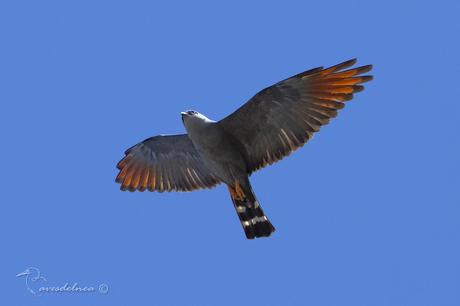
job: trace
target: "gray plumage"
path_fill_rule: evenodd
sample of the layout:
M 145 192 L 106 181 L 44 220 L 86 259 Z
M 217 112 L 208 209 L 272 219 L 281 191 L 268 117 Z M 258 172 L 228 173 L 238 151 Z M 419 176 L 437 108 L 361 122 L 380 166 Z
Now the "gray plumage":
M 200 188 L 210 188 L 220 183 L 227 185 L 236 210 L 248 238 L 265 237 L 270 235 L 275 229 L 263 212 L 249 182 L 249 175 L 256 170 L 280 160 L 303 145 L 344 106 L 344 102 L 352 99 L 353 93 L 361 91 L 363 87 L 358 84 L 371 80 L 372 76 L 358 76 L 372 69 L 370 65 L 343 71 L 354 64 L 357 60 L 351 60 L 326 69 L 320 67 L 304 72 L 280 82 L 261 91 L 236 111 L 221 121 L 214 121 L 195 111 L 182 112 L 182 119 L 188 134 L 152 137 L 132 147 L 125 152 L 126 156 L 117 165 L 120 170 L 116 180 L 121 184 L 121 190 L 180 191 L 189 191 Z

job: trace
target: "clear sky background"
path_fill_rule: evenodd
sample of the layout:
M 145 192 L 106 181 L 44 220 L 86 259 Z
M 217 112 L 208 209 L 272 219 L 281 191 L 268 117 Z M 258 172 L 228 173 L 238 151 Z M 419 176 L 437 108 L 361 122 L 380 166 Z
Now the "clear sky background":
M 0 305 L 246 305 L 437 306 L 460 305 L 460 178 L 459 1 L 342 1 L 163 1 L 42 1 L 3 1 L 0 6 L 1 200 Z M 374 80 L 345 108 L 337 118 L 302 149 L 281 162 L 251 176 L 254 188 L 267 214 L 278 230 L 271 238 L 247 241 L 225 187 L 191 193 L 123 193 L 115 183 L 116 165 L 126 148 L 148 137 L 162 133 L 183 133 L 180 111 L 193 108 L 217 120 L 227 115 L 259 90 L 293 74 L 321 65 L 332 65 L 357 56 L 360 64 L 374 64 Z M 31 283 L 31 287 L 56 286 L 77 282 L 82 286 L 109 285 L 108 293 L 47 293 L 36 297 L 26 290 L 25 278 L 15 276 L 29 267 L 39 268 L 48 281 Z

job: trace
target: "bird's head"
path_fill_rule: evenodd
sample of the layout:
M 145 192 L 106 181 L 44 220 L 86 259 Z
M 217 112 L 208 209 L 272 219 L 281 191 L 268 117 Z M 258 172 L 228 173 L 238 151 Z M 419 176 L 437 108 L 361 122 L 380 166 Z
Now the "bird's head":
M 214 122 L 202 114 L 194 110 L 188 110 L 184 112 L 181 112 L 182 120 L 186 128 L 189 129 L 190 127 L 199 126 L 204 125 L 202 124 L 210 123 Z
M 38 268 L 32 267 L 30 267 L 28 268 L 22 272 L 17 274 L 16 276 L 18 277 L 23 276 L 35 276 L 35 278 L 40 278 L 40 270 Z

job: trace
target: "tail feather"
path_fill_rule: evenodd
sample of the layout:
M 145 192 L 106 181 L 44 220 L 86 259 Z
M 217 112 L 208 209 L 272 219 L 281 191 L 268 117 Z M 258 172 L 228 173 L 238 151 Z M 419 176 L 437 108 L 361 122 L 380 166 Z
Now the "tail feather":
M 261 208 L 260 204 L 251 190 L 249 195 L 246 191 L 244 197 L 238 197 L 233 195 L 235 194 L 231 189 L 232 200 L 246 235 L 247 239 L 252 239 L 260 237 L 267 237 L 271 235 L 275 230 L 275 228 L 268 219 Z
M 273 226 L 264 213 L 258 201 L 252 203 L 245 201 L 234 200 L 233 202 L 237 211 L 237 213 L 241 222 L 247 238 L 252 239 L 260 237 L 267 237 L 271 235 L 275 230 L 274 226 Z

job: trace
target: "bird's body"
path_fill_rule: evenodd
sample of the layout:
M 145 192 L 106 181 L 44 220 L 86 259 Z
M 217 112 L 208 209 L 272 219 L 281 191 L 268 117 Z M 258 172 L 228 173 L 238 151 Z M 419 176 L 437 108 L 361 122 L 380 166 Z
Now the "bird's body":
M 337 111 L 344 106 L 343 102 L 351 100 L 352 94 L 364 88 L 358 84 L 371 80 L 372 76 L 357 76 L 372 69 L 370 65 L 343 71 L 354 64 L 357 60 L 351 60 L 325 69 L 320 67 L 299 74 L 280 82 L 261 91 L 231 115 L 219 121 L 214 121 L 195 111 L 182 112 L 182 119 L 188 134 L 151 137 L 124 152 L 126 156 L 117 165 L 120 170 L 116 180 L 121 184 L 121 190 L 182 191 L 189 191 L 200 188 L 209 188 L 224 182 L 228 187 L 233 203 L 248 239 L 270 236 L 275 230 L 263 211 L 252 189 L 249 179 L 251 173 L 281 159 L 305 144 L 320 127 L 337 115 Z
M 190 113 L 184 112 L 182 114 L 184 125 L 187 131 L 187 134 L 209 170 L 213 173 L 223 182 L 230 184 L 234 180 L 234 176 L 238 172 L 246 175 L 245 162 L 241 153 L 237 148 L 234 139 L 223 130 L 219 123 L 209 119 L 195 111 L 190 111 Z M 223 150 L 227 154 L 222 154 Z
M 263 212 L 256 198 L 249 181 L 249 175 L 242 145 L 238 141 L 233 135 L 225 130 L 219 123 L 209 119 L 202 114 L 195 111 L 182 112 L 182 118 L 189 137 L 204 163 L 210 172 L 217 176 L 219 180 L 227 184 L 233 202 L 238 215 L 248 238 L 269 236 L 275 229 Z

